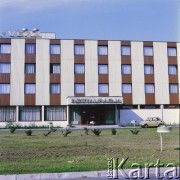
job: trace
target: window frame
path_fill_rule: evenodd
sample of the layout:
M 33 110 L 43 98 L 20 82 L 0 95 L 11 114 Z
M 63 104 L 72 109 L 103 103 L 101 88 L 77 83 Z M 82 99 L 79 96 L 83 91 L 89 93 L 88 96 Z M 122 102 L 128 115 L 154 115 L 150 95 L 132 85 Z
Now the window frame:
M 50 74 L 61 74 L 61 64 L 59 63 L 50 63 Z M 53 71 L 53 69 L 54 71 L 53 66 L 59 66 L 59 72 L 57 73 Z
M 34 63 L 25 63 L 24 69 L 24 73 L 27 74 L 36 74 L 36 64 Z M 25 70 L 27 70 L 26 67 L 27 66 L 29 65 L 33 65 L 34 67 L 34 72 L 33 73 L 29 73 Z
M 74 66 L 74 74 L 85 74 L 85 64 L 83 63 L 75 63 Z M 78 66 L 83 66 L 83 73 L 79 73 L 75 71 L 77 71 L 76 68 Z
M 59 83 L 50 83 L 50 94 L 61 94 L 61 84 Z M 58 92 L 52 92 L 53 85 L 54 86 L 58 86 L 59 88 Z
M 121 56 L 131 56 L 131 46 L 129 45 L 122 45 L 121 48 Z M 125 49 L 123 48 L 128 48 L 128 53 L 125 53 L 124 51 Z
M 131 75 L 132 73 L 132 68 L 131 64 L 121 64 L 121 74 L 124 75 Z M 125 67 L 126 66 L 130 67 L 130 73 L 125 73 L 123 67 Z
M 143 49 L 143 55 L 146 56 L 154 56 L 154 51 L 153 46 L 144 46 Z M 151 48 L 152 52 L 151 54 L 147 54 L 146 49 L 150 48 L 149 49 Z
M 85 45 L 83 44 L 75 44 L 74 47 L 74 55 L 85 55 Z M 80 48 L 81 47 L 84 49 L 82 51 L 84 52 L 82 53 L 77 52 L 76 48 Z
M 176 57 L 177 55 L 177 47 L 167 47 L 167 56 L 170 57 Z M 171 55 L 169 52 L 170 49 L 174 49 L 175 51 L 175 55 Z
M 169 94 L 179 94 L 179 88 L 178 83 L 169 83 Z M 177 92 L 176 90 L 176 92 L 172 92 L 171 90 L 171 86 L 174 86 L 172 85 L 176 85 Z
M 74 83 L 74 94 L 85 94 L 85 83 Z M 76 87 L 79 85 L 83 85 L 83 92 L 77 92 Z
M 0 54 L 11 54 L 11 47 L 11 43 L 0 43 Z M 2 47 L 3 45 L 8 46 L 10 46 L 9 51 L 7 52 L 2 52 Z
M 145 94 L 155 94 L 155 84 L 153 83 L 145 83 L 144 86 L 144 90 Z M 147 86 L 151 86 L 149 85 L 153 86 L 153 92 L 148 92 L 147 90 Z
M 98 55 L 103 56 L 107 56 L 108 54 L 108 45 L 98 45 Z M 106 48 L 106 53 L 102 53 L 100 49 L 101 48 Z
M 10 74 L 11 72 L 11 63 L 1 62 L 0 61 L 0 66 L 3 65 L 9 65 L 8 70 L 10 71 L 6 72 L 1 72 L 0 70 L 0 74 Z M 1 71 L 1 67 L 0 69 Z
M 35 55 L 36 53 L 36 43 L 26 43 L 25 46 L 25 54 L 28 55 Z M 26 51 L 28 50 L 28 46 L 30 46 L 34 47 L 34 50 L 31 52 Z
M 50 52 L 50 55 L 60 55 L 61 53 L 61 45 L 59 44 L 50 44 L 49 52 L 50 50 L 49 54 Z M 57 53 L 53 53 L 53 47 L 56 47 L 58 48 L 59 52 Z M 57 47 L 57 46 L 58 46 L 59 47 Z
M 154 65 L 148 64 L 144 64 L 144 75 L 154 75 Z M 153 69 L 153 73 L 146 73 L 145 68 L 147 67 L 152 67 Z
M 8 89 L 10 91 L 6 92 L 0 92 L 0 94 L 10 94 L 11 90 L 11 86 L 10 83 L 0 83 L 0 85 L 4 85 L 8 86 L 7 85 L 9 86 Z
M 132 83 L 122 83 L 122 94 L 132 94 Z M 128 91 L 129 92 L 126 91 L 125 93 L 125 90 L 123 86 L 130 86 L 130 92 Z
M 108 64 L 98 64 L 98 74 L 101 75 L 108 75 L 109 73 L 109 69 Z M 100 73 L 101 70 L 99 69 L 103 66 L 106 66 L 107 70 L 108 71 L 104 73 Z
M 98 94 L 108 94 L 109 92 L 109 84 L 107 83 L 99 83 L 98 86 Z M 101 89 L 100 86 L 102 86 L 103 85 L 107 86 L 107 92 L 101 92 L 100 89 Z
M 36 83 L 25 83 L 24 86 L 24 94 L 32 94 L 30 95 L 36 94 Z M 27 85 L 34 85 L 34 89 L 35 91 L 28 93 L 26 89 Z

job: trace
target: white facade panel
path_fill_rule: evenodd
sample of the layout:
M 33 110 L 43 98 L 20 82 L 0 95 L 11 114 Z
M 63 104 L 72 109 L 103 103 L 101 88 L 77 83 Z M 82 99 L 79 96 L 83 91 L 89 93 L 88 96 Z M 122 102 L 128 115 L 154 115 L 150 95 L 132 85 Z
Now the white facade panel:
M 11 74 L 10 79 L 11 77 L 10 96 L 10 105 L 24 105 L 24 70 L 25 52 L 25 40 L 23 39 L 12 39 L 11 42 Z
M 122 96 L 122 92 L 121 85 L 122 81 L 121 74 L 121 59 L 120 42 L 118 41 L 108 41 L 108 53 L 109 73 L 109 96 Z
M 49 63 L 50 59 L 49 50 L 49 40 L 39 39 L 37 39 L 36 42 L 36 105 L 49 105 L 49 98 L 50 100 L 49 91 Z
M 160 109 L 136 109 L 132 110 L 120 110 L 120 124 L 122 125 L 126 125 L 130 124 L 132 120 L 136 120 L 138 124 L 139 123 L 144 120 L 145 120 L 149 117 L 158 117 L 162 119 L 162 110 Z M 174 125 L 176 124 L 180 124 L 179 113 L 179 109 L 164 109 L 163 112 L 163 119 L 166 124 L 170 124 Z
M 155 87 L 155 98 L 156 104 L 169 104 L 169 85 L 168 70 L 168 66 L 167 49 L 167 43 L 163 42 L 155 42 L 153 43 L 154 51 L 154 69 Z
M 133 104 L 145 104 L 145 99 L 144 82 L 144 65 L 143 48 L 143 42 L 131 42 L 131 55 L 132 73 L 132 90 Z
M 97 46 L 97 41 L 85 41 L 85 96 L 98 96 L 98 63 Z
M 74 41 L 72 40 L 62 40 L 61 43 L 61 103 L 62 105 L 66 105 L 67 103 L 67 97 L 70 96 L 74 96 Z

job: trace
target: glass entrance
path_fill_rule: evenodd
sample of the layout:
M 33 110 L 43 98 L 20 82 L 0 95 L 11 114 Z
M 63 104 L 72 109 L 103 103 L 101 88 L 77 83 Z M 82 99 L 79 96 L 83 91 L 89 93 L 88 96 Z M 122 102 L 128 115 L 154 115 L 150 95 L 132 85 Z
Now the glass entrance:
M 88 105 L 84 106 L 71 106 L 70 109 L 70 119 L 72 124 L 87 125 L 91 123 L 92 121 L 96 124 L 94 125 L 106 125 L 111 124 L 111 125 L 115 124 L 115 106 L 113 105 Z

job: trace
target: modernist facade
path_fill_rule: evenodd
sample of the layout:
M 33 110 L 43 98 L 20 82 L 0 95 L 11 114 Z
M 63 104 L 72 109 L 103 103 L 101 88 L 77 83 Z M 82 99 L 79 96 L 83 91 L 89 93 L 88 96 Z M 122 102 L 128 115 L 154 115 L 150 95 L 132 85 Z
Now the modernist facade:
M 55 35 L 51 33 L 45 33 L 39 36 L 27 37 L 21 35 L 14 37 L 0 38 L 0 126 L 4 126 L 6 121 L 12 120 L 20 124 L 25 125 L 34 123 L 38 125 L 43 125 L 52 122 L 57 125 L 64 126 L 71 124 L 80 125 L 86 125 L 93 121 L 97 125 L 114 124 L 128 124 L 132 120 L 140 121 L 148 117 L 159 117 L 168 123 L 179 123 L 180 109 L 180 43 L 172 42 L 123 41 L 93 40 L 71 40 L 55 39 Z

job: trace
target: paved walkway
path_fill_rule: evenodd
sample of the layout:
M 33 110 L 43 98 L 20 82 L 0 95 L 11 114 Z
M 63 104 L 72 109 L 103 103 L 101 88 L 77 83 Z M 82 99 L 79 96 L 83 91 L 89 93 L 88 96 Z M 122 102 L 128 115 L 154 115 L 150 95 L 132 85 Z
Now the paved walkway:
M 80 172 L 76 172 L 56 173 L 50 173 L 34 174 L 30 174 L 10 175 L 0 175 L 0 180 L 62 180 L 60 179 L 69 180 L 77 179 L 79 180 L 83 179 L 87 180 L 94 179 L 104 179 L 104 180 L 108 179 L 107 174 L 108 176 L 108 171 L 106 170 L 104 171 L 98 171 Z M 149 171 L 149 173 L 143 169 L 142 170 L 142 176 L 144 176 L 144 178 L 141 178 L 142 179 L 158 179 L 157 174 L 156 168 L 150 168 Z M 132 169 L 127 169 L 123 171 L 121 171 L 119 169 L 116 180 L 117 179 L 121 179 L 122 180 L 127 179 L 129 174 Z M 174 175 L 172 171 L 168 174 L 168 177 L 172 176 L 171 180 L 172 179 L 179 179 L 179 167 L 175 168 L 174 169 Z M 165 172 L 172 170 L 172 167 L 168 167 L 170 168 L 160 168 L 160 176 L 164 178 L 160 178 L 162 179 L 168 179 L 166 175 L 165 176 Z M 131 177 L 128 179 L 133 179 L 131 175 Z M 112 178 L 111 178 L 109 179 L 114 179 Z M 138 178 L 136 179 L 140 179 L 140 178 Z M 127 175 L 124 174 L 126 173 Z

